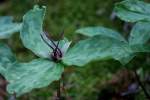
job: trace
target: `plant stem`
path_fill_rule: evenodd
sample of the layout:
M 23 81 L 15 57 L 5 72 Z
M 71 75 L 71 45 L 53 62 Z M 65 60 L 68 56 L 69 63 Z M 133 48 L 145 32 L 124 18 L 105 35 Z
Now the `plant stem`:
M 56 100 L 61 100 L 61 80 L 62 79 L 58 80 L 58 84 L 57 91 L 57 96 Z
M 150 96 L 147 91 L 143 84 L 142 83 L 138 74 L 135 69 L 134 71 L 135 77 L 138 83 L 142 89 L 147 99 L 150 100 Z

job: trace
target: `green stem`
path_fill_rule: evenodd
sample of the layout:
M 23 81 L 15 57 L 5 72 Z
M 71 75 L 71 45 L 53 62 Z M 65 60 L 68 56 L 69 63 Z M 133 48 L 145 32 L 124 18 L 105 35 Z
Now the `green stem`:
M 134 69 L 135 77 L 138 83 L 142 89 L 147 99 L 150 100 L 150 96 L 147 91 L 140 79 L 140 78 L 137 72 L 136 73 L 136 69 L 135 71 Z
M 61 80 L 62 79 L 58 80 L 58 84 L 57 91 L 57 99 L 55 100 L 61 100 Z
M 57 81 L 57 92 L 53 99 L 56 100 L 62 100 L 61 91 L 61 79 Z

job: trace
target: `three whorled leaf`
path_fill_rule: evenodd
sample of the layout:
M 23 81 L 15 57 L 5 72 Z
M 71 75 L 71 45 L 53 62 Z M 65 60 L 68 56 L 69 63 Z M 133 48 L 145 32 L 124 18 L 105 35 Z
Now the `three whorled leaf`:
M 13 18 L 9 16 L 2 16 L 4 17 L 0 17 L 0 39 L 6 39 L 10 37 L 10 36 L 16 32 L 20 31 L 22 24 L 20 23 L 15 23 L 13 22 Z
M 100 60 L 115 59 L 119 61 L 123 64 L 125 64 L 129 62 L 135 55 L 136 57 L 136 53 L 143 52 L 150 52 L 150 46 L 146 44 L 147 42 L 150 38 L 150 26 L 149 22 L 138 22 L 133 28 L 129 37 L 129 42 L 124 39 L 119 33 L 107 28 L 101 27 L 92 27 L 82 28 L 76 31 L 77 32 L 84 35 L 89 36 L 90 38 L 79 42 L 72 48 L 70 49 L 64 57 L 63 60 L 64 63 L 68 65 L 73 65 L 82 66 L 88 63 L 93 60 Z
M 41 88 L 44 87 L 57 80 L 60 79 L 61 75 L 62 74 L 64 69 L 63 65 L 48 60 L 42 59 L 36 59 L 29 62 L 25 63 L 18 62 L 15 58 L 13 54 L 8 46 L 4 44 L 0 44 L 0 74 L 2 74 L 8 82 L 7 88 L 8 92 L 12 94 L 16 93 L 17 96 L 19 96 L 25 93 L 29 92 L 33 89 L 37 88 Z
M 120 35 L 121 34 L 111 29 L 100 26 L 96 26 L 98 27 L 91 27 L 81 28 L 76 31 L 76 33 L 79 33 L 86 36 L 91 37 L 98 35 L 110 37 L 118 40 L 126 42 L 126 40 Z
M 52 49 L 44 42 L 41 36 L 42 35 L 45 40 L 48 44 L 52 45 L 51 41 L 45 36 L 42 28 L 44 18 L 45 14 L 46 7 L 38 8 L 40 7 L 36 5 L 33 9 L 26 13 L 23 18 L 23 23 L 20 35 L 22 41 L 25 47 L 32 51 L 33 52 L 38 56 L 44 58 L 50 58 L 50 54 L 52 53 Z M 66 52 L 71 42 L 70 42 L 66 39 L 62 40 L 61 39 L 59 47 L 63 49 L 64 52 Z M 56 44 L 58 43 L 56 42 L 55 42 Z
M 150 44 L 149 46 L 148 42 L 150 39 L 150 22 L 137 22 L 132 29 L 128 38 L 129 44 L 132 48 L 134 52 L 150 52 Z
M 90 61 L 97 60 L 101 60 L 114 59 L 118 60 L 122 63 L 124 64 L 130 61 L 131 58 L 133 57 L 132 54 L 133 53 L 131 49 L 128 44 L 125 43 L 109 37 L 98 35 L 93 37 L 92 37 L 78 42 L 74 47 L 69 50 L 63 58 L 63 62 L 68 65 L 71 65 L 82 66 L 90 62 Z
M 139 44 L 142 45 L 147 43 L 150 38 L 150 22 L 140 22 L 136 23 L 131 32 L 129 38 L 129 44 L 131 45 L 135 45 Z
M 28 12 L 23 16 L 23 23 L 22 28 L 20 34 L 21 39 L 25 47 L 32 51 L 33 52 L 40 57 L 47 58 L 49 57 L 49 53 L 52 51 L 51 48 L 50 48 L 45 44 L 40 35 L 43 31 L 42 27 L 45 13 L 46 7 L 39 8 L 38 6 L 34 6 L 34 8 Z
M 123 0 L 122 2 L 118 3 L 115 5 L 115 9 L 114 9 L 116 13 L 117 16 L 121 19 L 128 22 L 132 22 L 143 21 L 150 21 L 150 15 L 149 17 L 150 13 L 150 9 L 149 11 L 150 7 L 150 4 L 142 1 L 140 0 Z
M 2 43 L 0 43 L 0 74 L 4 75 L 6 68 L 10 66 L 11 65 L 16 62 L 16 60 L 13 54 L 8 46 Z
M 17 96 L 19 96 L 25 93 L 29 92 L 33 89 L 37 88 L 41 88 L 47 86 L 54 81 L 59 80 L 64 69 L 62 65 L 60 64 L 55 63 L 47 60 L 41 59 L 36 59 L 27 63 L 16 63 L 11 66 L 8 68 L 7 69 L 5 73 L 5 77 L 8 81 L 9 83 L 7 87 L 8 92 L 12 94 L 16 93 Z

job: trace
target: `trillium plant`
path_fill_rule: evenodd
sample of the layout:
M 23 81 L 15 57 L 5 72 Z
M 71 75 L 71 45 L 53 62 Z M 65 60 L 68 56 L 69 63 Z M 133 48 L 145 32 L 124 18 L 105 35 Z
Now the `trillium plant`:
M 0 47 L 1 62 L 0 65 L 0 72 L 6 79 L 8 81 L 7 90 L 10 94 L 16 94 L 16 96 L 20 96 L 31 91 L 33 89 L 45 87 L 55 81 L 59 81 L 60 80 L 65 68 L 72 66 L 77 67 L 82 67 L 91 62 L 92 61 L 103 60 L 114 59 L 119 61 L 123 65 L 128 63 L 140 52 L 150 52 L 150 47 L 147 43 L 150 37 L 150 22 L 146 21 L 138 21 L 134 26 L 127 40 L 119 33 L 111 29 L 100 26 L 96 27 L 88 27 L 79 29 L 75 32 L 83 35 L 87 38 L 78 42 L 74 46 L 70 46 L 71 42 L 64 36 L 64 32 L 60 33 L 60 38 L 58 41 L 54 41 L 48 32 L 44 32 L 42 27 L 46 9 L 46 6 L 40 7 L 36 5 L 34 8 L 27 12 L 23 17 L 23 21 L 21 25 L 20 33 L 20 37 L 23 44 L 27 49 L 31 50 L 36 56 L 40 57 L 31 61 L 23 63 L 18 61 L 14 56 L 8 46 L 1 44 Z M 120 15 L 120 8 L 122 11 L 120 4 L 117 4 L 115 9 L 118 16 L 121 16 L 123 12 Z M 129 0 L 123 2 L 130 3 Z M 58 98 L 60 98 L 60 93 L 58 93 Z M 142 1 L 137 1 L 140 2 Z M 142 16 L 137 16 L 140 17 Z

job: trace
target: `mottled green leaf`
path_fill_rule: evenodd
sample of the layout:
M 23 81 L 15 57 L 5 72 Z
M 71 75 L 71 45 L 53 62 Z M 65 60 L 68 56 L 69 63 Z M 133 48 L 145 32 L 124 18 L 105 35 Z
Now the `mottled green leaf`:
M 0 23 L 3 24 L 8 23 L 12 23 L 13 17 L 11 16 L 0 16 Z
M 47 86 L 54 81 L 59 80 L 64 69 L 62 65 L 61 64 L 52 62 L 47 60 L 41 59 L 37 59 L 27 63 L 16 63 L 12 66 L 9 67 L 5 73 L 5 77 L 8 81 L 9 83 L 7 87 L 8 92 L 11 94 L 16 93 L 18 97 L 19 96 L 25 93 L 29 92 L 33 89 L 37 88 L 41 88 Z
M 25 47 L 29 49 L 33 52 L 38 56 L 42 57 L 47 58 L 49 57 L 49 53 L 52 51 L 46 44 L 42 39 L 40 34 L 43 32 L 42 27 L 45 13 L 45 9 L 47 8 L 44 7 L 40 8 L 37 6 L 35 6 L 35 7 L 24 15 L 23 20 L 23 24 L 22 29 L 20 35 L 22 41 Z
M 5 70 L 8 66 L 12 65 L 12 62 L 13 64 L 16 60 L 10 49 L 7 45 L 0 43 L 0 72 L 3 76 Z
M 122 41 L 127 41 L 120 35 L 121 34 L 111 29 L 100 26 L 98 27 L 88 27 L 79 29 L 75 32 L 82 34 L 86 36 L 92 37 L 93 36 L 100 35 L 109 37 Z
M 150 13 L 150 4 L 148 3 L 146 3 L 140 0 L 125 0 L 121 2 L 116 4 L 115 7 L 115 11 L 118 17 L 125 21 L 130 22 L 135 22 L 143 20 L 150 21 L 150 15 L 149 17 Z
M 131 31 L 129 38 L 128 37 L 130 47 L 131 47 L 134 53 L 145 52 L 150 52 L 150 47 L 147 43 L 150 39 L 150 22 L 139 22 L 135 24 Z
M 15 59 L 15 58 L 11 50 L 6 44 L 0 43 L 0 57 L 5 57 L 9 59 L 9 60 L 13 62 Z
M 8 16 L 4 16 L 6 17 L 0 17 L 0 39 L 4 39 L 8 38 L 13 34 L 16 32 L 20 31 L 21 27 L 21 23 L 15 23 L 13 22 L 13 18 Z
M 138 22 L 133 28 L 130 34 L 129 39 L 129 44 L 132 45 L 137 45 L 137 44 L 141 45 L 147 43 L 150 38 L 150 22 Z
M 97 35 L 99 36 L 96 36 L 89 38 L 85 40 L 80 41 L 74 46 L 69 50 L 63 58 L 63 62 L 68 65 L 73 65 L 82 66 L 90 62 L 90 61 L 97 60 L 105 60 L 114 58 L 114 59 L 118 60 L 123 64 L 125 64 L 129 62 L 133 57 L 133 52 L 128 43 L 123 42 L 115 39 L 104 36 Z

